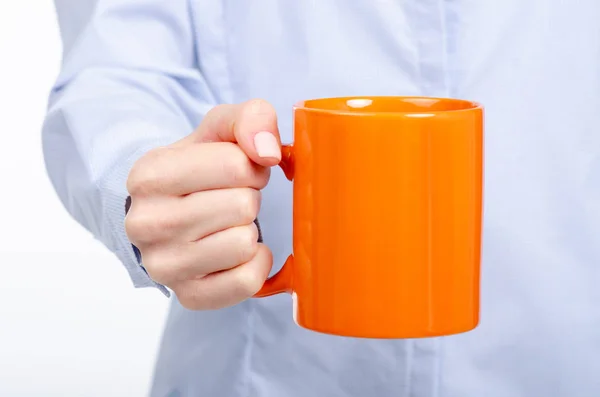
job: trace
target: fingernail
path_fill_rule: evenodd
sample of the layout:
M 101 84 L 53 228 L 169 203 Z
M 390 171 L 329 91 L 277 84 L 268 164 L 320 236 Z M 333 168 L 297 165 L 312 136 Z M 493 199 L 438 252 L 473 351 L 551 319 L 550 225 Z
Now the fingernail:
M 258 155 L 262 158 L 274 158 L 280 161 L 281 157 L 281 151 L 277 140 L 273 134 L 267 131 L 263 131 L 256 134 L 254 138 L 254 142 Z

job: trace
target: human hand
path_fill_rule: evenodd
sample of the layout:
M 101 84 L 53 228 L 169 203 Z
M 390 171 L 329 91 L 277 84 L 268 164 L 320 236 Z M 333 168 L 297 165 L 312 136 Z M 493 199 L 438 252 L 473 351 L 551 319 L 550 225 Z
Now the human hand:
M 270 104 L 262 100 L 253 100 L 241 104 L 217 106 L 208 112 L 201 124 L 192 134 L 171 145 L 151 150 L 134 164 L 127 180 L 127 188 L 131 197 L 131 206 L 124 221 L 129 240 L 141 251 L 143 264 L 151 279 L 170 288 L 184 307 L 194 310 L 216 309 L 234 305 L 254 295 L 261 288 L 272 266 L 272 254 L 264 244 L 258 242 L 259 232 L 254 222 L 259 211 L 261 199 L 261 190 L 268 183 L 271 167 L 278 164 L 281 158 L 281 146 L 275 110 Z

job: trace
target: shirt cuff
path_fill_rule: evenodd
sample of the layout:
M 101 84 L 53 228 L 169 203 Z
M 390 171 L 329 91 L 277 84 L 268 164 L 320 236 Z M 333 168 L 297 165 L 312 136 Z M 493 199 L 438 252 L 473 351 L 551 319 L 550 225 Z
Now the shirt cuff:
M 130 171 L 134 163 L 141 157 L 150 150 L 173 143 L 174 139 L 164 139 L 150 141 L 136 149 L 123 161 L 119 162 L 117 166 L 102 180 L 98 187 L 102 193 L 102 203 L 105 220 L 106 236 L 110 236 L 113 251 L 126 269 L 133 283 L 136 288 L 155 287 L 169 298 L 171 292 L 163 285 L 152 280 L 143 267 L 139 250 L 132 245 L 125 232 L 125 218 L 126 212 L 124 207 L 128 194 L 126 187 L 126 182 Z

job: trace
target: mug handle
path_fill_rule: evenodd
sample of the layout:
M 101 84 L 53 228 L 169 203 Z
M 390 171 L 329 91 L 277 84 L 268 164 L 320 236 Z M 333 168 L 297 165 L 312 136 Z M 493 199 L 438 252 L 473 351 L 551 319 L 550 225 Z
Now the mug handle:
M 292 293 L 292 277 L 293 255 L 290 255 L 285 262 L 281 269 L 271 277 L 267 279 L 262 287 L 254 296 L 256 298 L 265 297 L 281 293 Z M 289 181 L 293 181 L 294 173 L 294 164 L 293 145 L 282 145 L 282 158 L 279 164 L 280 167 Z

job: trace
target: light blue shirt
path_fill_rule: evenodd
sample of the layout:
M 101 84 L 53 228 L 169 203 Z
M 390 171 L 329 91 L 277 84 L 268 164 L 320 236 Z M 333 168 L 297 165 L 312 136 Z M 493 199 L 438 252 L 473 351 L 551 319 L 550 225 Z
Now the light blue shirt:
M 283 141 L 291 141 L 291 106 L 300 99 L 347 95 L 424 95 L 458 97 L 482 102 L 486 107 L 485 199 L 481 323 L 473 332 L 449 337 L 412 340 L 364 340 L 323 335 L 299 328 L 292 320 L 292 298 L 282 295 L 262 300 L 252 299 L 224 311 L 190 312 L 173 300 L 156 369 L 152 396 L 277 397 L 443 397 L 600 397 L 600 0 L 310 0 L 302 1 L 166 0 L 56 0 L 64 44 L 64 63 L 51 95 L 43 136 L 46 163 L 52 182 L 69 212 L 120 258 L 137 287 L 155 286 L 139 264 L 124 231 L 125 180 L 132 163 L 150 148 L 170 143 L 191 132 L 211 106 L 261 97 L 271 102 L 278 112 Z M 291 249 L 291 186 L 277 169 L 264 193 L 260 217 L 264 240 L 273 249 L 277 270 Z

